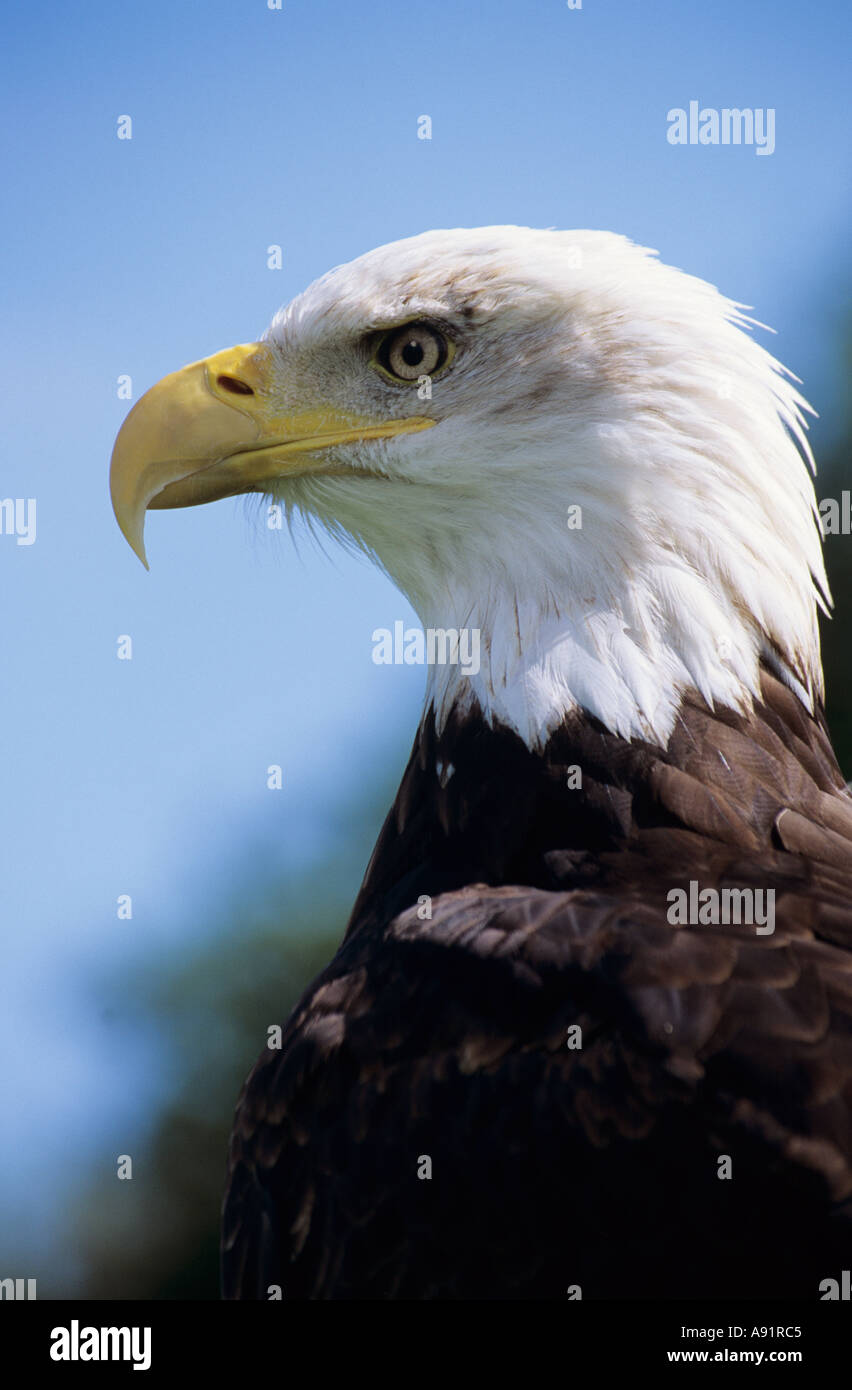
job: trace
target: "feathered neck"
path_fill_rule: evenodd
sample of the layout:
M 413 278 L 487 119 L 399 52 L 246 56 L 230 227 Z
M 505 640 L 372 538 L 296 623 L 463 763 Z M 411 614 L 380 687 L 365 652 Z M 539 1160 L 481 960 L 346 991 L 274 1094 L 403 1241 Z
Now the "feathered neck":
M 740 308 L 703 282 L 662 264 L 622 239 L 594 233 L 531 233 L 518 241 L 501 234 L 496 251 L 478 252 L 469 277 L 486 301 L 473 295 L 475 344 L 467 364 L 438 381 L 429 408 L 439 427 L 348 455 L 349 477 L 305 479 L 288 490 L 287 501 L 375 558 L 411 602 L 426 629 L 476 632 L 480 669 L 449 663 L 429 668 L 425 706 L 442 729 L 453 711 L 479 710 L 487 722 L 514 730 L 529 748 L 541 748 L 567 715 L 583 711 L 616 735 L 667 745 L 683 697 L 693 691 L 711 707 L 748 711 L 758 692 L 761 662 L 780 675 L 808 711 L 823 694 L 816 607 L 828 596 L 801 399 L 785 369 L 754 340 Z M 454 279 L 436 252 L 435 280 Z M 568 244 L 582 253 L 576 264 L 564 256 Z

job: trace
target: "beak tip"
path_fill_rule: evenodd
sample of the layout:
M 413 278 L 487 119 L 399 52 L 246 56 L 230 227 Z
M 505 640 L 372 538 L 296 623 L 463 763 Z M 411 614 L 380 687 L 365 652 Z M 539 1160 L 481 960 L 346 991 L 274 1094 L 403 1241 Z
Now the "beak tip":
M 130 536 L 126 537 L 132 549 L 140 561 L 146 571 L 150 572 L 150 566 L 148 562 L 143 536 L 139 535 L 138 539 Z
M 142 515 L 142 525 L 138 524 L 135 517 L 126 519 L 114 508 L 119 527 L 124 538 L 145 569 L 149 572 L 150 568 L 147 558 L 144 540 L 144 511 Z

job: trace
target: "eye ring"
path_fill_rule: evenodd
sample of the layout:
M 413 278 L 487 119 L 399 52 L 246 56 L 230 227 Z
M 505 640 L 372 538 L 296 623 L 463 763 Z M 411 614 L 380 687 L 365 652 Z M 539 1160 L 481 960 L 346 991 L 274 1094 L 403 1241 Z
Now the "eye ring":
M 424 376 L 433 377 L 447 366 L 453 355 L 453 346 L 439 329 L 430 323 L 423 321 L 415 321 L 398 326 L 384 333 L 377 344 L 372 361 L 384 375 L 397 384 L 415 384 Z

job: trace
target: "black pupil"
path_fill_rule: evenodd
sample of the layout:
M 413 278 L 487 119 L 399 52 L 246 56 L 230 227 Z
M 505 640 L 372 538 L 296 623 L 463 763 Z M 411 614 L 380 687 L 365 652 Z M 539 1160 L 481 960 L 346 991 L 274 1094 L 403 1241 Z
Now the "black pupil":
M 405 345 L 402 350 L 401 356 L 406 365 L 413 367 L 418 365 L 422 362 L 424 355 L 424 351 L 422 346 L 417 340 L 410 340 Z

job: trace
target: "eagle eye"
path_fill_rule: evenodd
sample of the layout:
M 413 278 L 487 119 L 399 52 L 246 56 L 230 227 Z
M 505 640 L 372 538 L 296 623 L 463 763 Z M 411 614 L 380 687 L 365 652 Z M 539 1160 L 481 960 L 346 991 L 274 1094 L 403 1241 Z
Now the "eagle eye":
M 415 322 L 391 330 L 384 334 L 380 340 L 374 358 L 375 363 L 393 380 L 404 383 L 415 382 L 422 376 L 432 376 L 448 362 L 450 355 L 450 345 L 445 337 L 429 323 Z

